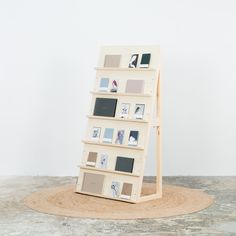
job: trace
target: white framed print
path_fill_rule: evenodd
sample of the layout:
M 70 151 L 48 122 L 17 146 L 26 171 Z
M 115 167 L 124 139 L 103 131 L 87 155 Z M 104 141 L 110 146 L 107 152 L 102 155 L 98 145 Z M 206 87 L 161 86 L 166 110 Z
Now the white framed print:
M 143 119 L 145 107 L 145 104 L 136 104 L 135 107 L 134 114 L 134 118 L 137 119 Z
M 123 103 L 121 104 L 120 113 L 120 117 L 123 118 L 127 118 L 129 116 L 130 104 L 128 103 Z

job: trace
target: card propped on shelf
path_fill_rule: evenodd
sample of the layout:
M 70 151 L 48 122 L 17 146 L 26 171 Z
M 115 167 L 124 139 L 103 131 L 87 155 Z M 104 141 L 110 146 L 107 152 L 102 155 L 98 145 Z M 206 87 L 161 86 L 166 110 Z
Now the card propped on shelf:
M 137 66 L 138 60 L 138 56 L 140 55 L 136 54 L 133 54 L 131 57 L 130 61 L 129 62 L 129 68 L 136 68 Z
M 138 93 L 142 94 L 144 91 L 144 80 L 127 80 L 125 92 L 128 93 Z
M 129 103 L 122 103 L 121 105 L 120 112 L 120 116 L 121 118 L 125 118 L 128 117 L 129 113 L 130 105 Z
M 117 79 L 113 79 L 111 85 L 110 93 L 111 92 L 113 92 L 114 93 L 118 91 L 118 80 Z
M 108 91 L 109 85 L 109 78 L 101 78 L 100 81 L 99 87 L 99 91 Z
M 108 154 L 106 153 L 101 153 L 99 167 L 103 169 L 106 169 L 107 168 L 108 158 Z
M 124 136 L 125 131 L 123 130 L 118 130 L 117 135 L 115 142 L 117 144 L 122 145 L 123 144 Z
M 115 117 L 116 107 L 117 103 L 117 99 L 105 98 L 96 98 L 94 110 L 93 115 L 96 116 L 114 117 Z
M 106 143 L 112 143 L 113 136 L 114 130 L 113 128 L 105 128 L 103 139 L 103 142 Z
M 145 106 L 145 104 L 137 104 L 135 105 L 134 118 L 137 119 L 143 119 L 144 112 Z
M 134 186 L 130 183 L 123 183 L 123 185 L 121 193 L 120 198 L 125 199 L 129 199 L 131 198 L 132 190 L 132 186 Z
M 117 171 L 127 172 L 131 173 L 133 172 L 134 158 L 123 157 L 121 156 L 117 156 L 116 164 L 115 169 Z
M 99 141 L 100 137 L 101 129 L 101 127 L 93 127 L 91 137 L 92 141 Z
M 97 156 L 97 152 L 89 152 L 87 160 L 86 166 L 95 167 L 96 166 Z
M 143 68 L 148 68 L 150 63 L 151 55 L 150 53 L 144 53 L 146 54 L 142 54 L 141 63 L 140 61 L 140 66 L 138 67 Z
M 81 191 L 91 193 L 98 194 L 102 194 L 103 189 L 103 185 L 105 176 L 100 174 L 95 174 L 85 172 L 84 175 L 82 187 Z
M 111 193 L 113 198 L 118 198 L 120 194 L 120 183 L 116 181 L 112 181 L 111 186 Z
M 138 145 L 138 141 L 139 131 L 137 131 L 131 130 L 130 133 L 128 143 L 129 146 L 137 146 Z
M 121 55 L 105 55 L 104 66 L 105 67 L 119 67 L 120 65 Z

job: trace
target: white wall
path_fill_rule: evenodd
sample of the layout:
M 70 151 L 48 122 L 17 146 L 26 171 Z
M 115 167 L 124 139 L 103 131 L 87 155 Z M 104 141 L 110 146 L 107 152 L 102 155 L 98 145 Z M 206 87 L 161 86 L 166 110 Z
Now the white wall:
M 222 0 L 160 0 L 131 1 L 125 0 L 113 1 L 109 0 L 91 1 L 41 0 L 0 0 L 0 175 L 76 175 L 82 149 L 81 140 L 85 132 L 86 116 L 89 109 L 89 91 L 92 87 L 95 74 L 93 68 L 96 64 L 100 45 L 113 44 L 160 44 L 164 55 L 163 106 L 163 159 L 164 175 L 236 175 L 236 111 L 235 107 L 236 95 L 236 72 L 235 67 L 236 43 L 236 1 Z M 152 155 L 147 167 L 146 174 L 153 175 Z

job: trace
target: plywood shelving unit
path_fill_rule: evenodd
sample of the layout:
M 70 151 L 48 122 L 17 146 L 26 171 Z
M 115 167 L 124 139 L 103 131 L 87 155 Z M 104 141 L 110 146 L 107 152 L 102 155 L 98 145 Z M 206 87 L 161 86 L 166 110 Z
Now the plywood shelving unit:
M 160 50 L 159 46 L 103 46 L 101 50 L 99 58 L 98 67 L 95 68 L 96 72 L 96 78 L 94 88 L 91 92 L 92 98 L 90 113 L 87 117 L 88 121 L 86 136 L 83 141 L 84 147 L 80 168 L 79 176 L 76 187 L 76 192 L 95 196 L 134 203 L 146 201 L 162 197 L 162 179 L 161 156 L 161 125 L 160 94 L 161 90 L 160 83 Z M 155 127 L 156 135 L 156 168 L 157 172 L 156 181 L 156 191 L 152 194 L 143 196 L 142 191 L 144 168 L 148 153 L 150 130 Z M 94 115 L 94 109 L 98 98 L 117 99 L 114 117 Z M 143 91 L 139 93 L 127 92 L 127 81 L 140 80 L 144 81 Z M 106 55 L 120 55 L 119 65 L 114 67 L 105 65 Z M 143 54 L 150 54 L 151 56 L 148 68 L 140 68 L 141 58 Z M 135 68 L 129 68 L 129 62 L 133 54 L 138 54 L 138 60 Z M 107 91 L 101 91 L 101 78 L 109 78 L 109 85 Z M 138 131 L 138 136 L 137 145 L 131 145 L 131 131 Z M 129 114 L 122 118 L 121 111 L 124 103 L 129 105 Z M 108 143 L 105 137 L 106 128 L 112 129 L 113 134 L 112 138 Z M 140 116 L 134 116 L 138 105 L 142 104 L 144 108 L 144 113 Z M 110 87 L 114 80 L 118 83 L 116 92 L 111 92 Z M 99 127 L 99 136 L 94 141 L 93 133 Z M 133 162 L 132 167 L 128 172 L 129 167 L 124 166 L 125 161 L 129 165 L 131 158 Z M 123 142 L 118 144 L 116 138 L 121 134 L 123 134 L 122 138 Z M 105 166 L 101 166 L 102 158 L 106 155 Z M 120 168 L 119 165 L 127 170 L 123 171 L 115 170 Z M 92 162 L 87 158 L 93 155 Z

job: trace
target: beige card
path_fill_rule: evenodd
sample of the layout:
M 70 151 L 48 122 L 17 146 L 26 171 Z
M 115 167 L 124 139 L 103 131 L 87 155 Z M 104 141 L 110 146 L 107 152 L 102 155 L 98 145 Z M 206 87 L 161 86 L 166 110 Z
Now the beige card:
M 89 166 L 95 167 L 94 166 L 96 165 L 97 157 L 97 152 L 89 152 L 89 153 L 86 165 Z
M 144 80 L 127 80 L 125 92 L 128 93 L 143 93 L 144 91 Z
M 92 193 L 97 194 L 102 194 L 103 188 L 104 178 L 105 176 L 100 174 L 84 173 L 83 183 L 82 185 L 82 189 L 80 189 L 84 192 Z
M 128 183 L 124 183 L 123 186 L 121 194 L 121 198 L 128 199 L 130 199 L 132 192 L 132 184 Z
M 105 55 L 104 67 L 119 67 L 120 65 L 121 55 Z

